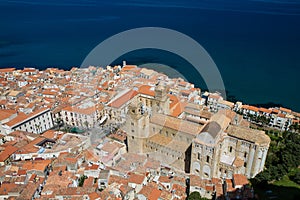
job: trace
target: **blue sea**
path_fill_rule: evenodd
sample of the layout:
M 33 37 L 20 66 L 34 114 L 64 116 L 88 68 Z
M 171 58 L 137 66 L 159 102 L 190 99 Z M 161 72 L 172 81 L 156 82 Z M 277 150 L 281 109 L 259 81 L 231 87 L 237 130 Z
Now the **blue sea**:
M 0 2 L 0 67 L 24 67 L 31 66 L 43 69 L 49 66 L 69 69 L 73 66 L 80 66 L 87 54 L 102 41 L 111 36 L 125 30 L 141 27 L 162 27 L 172 29 L 188 35 L 204 47 L 217 65 L 229 94 L 248 104 L 261 104 L 271 102 L 277 103 L 300 112 L 299 76 L 300 72 L 300 0 L 180 0 L 141 0 L 121 1 L 123 0 L 102 1 L 86 0 L 47 1 L 37 0 L 9 0 Z M 123 59 L 132 64 L 159 63 L 171 66 L 191 82 L 201 88 L 207 87 L 202 79 L 184 59 L 167 52 L 146 49 L 128 53 L 114 62 L 120 64 Z

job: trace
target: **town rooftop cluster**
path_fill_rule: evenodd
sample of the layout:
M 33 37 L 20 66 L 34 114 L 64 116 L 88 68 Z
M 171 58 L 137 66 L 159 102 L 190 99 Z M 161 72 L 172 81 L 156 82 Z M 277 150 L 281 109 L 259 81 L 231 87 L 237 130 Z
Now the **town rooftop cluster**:
M 151 117 L 150 122 L 157 126 L 161 126 L 197 137 L 192 140 L 200 144 L 204 140 L 196 136 L 219 129 L 212 124 L 208 125 L 211 121 L 216 121 L 223 127 L 222 123 L 227 123 L 225 132 L 228 136 L 263 145 L 268 146 L 269 138 L 261 132 L 249 128 L 250 123 L 257 125 L 262 125 L 281 130 L 289 130 L 291 125 L 299 124 L 300 114 L 286 108 L 260 108 L 238 102 L 225 101 L 219 92 L 204 92 L 190 83 L 180 78 L 170 78 L 166 75 L 149 69 L 124 64 L 123 66 L 105 67 L 73 68 L 69 71 L 53 68 L 49 68 L 43 71 L 33 68 L 25 68 L 21 70 L 10 68 L 0 69 L 0 199 L 61 199 L 65 198 L 80 199 L 183 199 L 192 191 L 199 191 L 203 196 L 214 198 L 234 198 L 242 195 L 246 198 L 253 197 L 253 190 L 248 184 L 247 176 L 243 174 L 233 174 L 229 177 L 205 178 L 192 173 L 188 173 L 146 155 L 128 152 L 127 138 L 129 135 L 122 129 L 128 118 L 128 109 L 138 98 L 143 99 L 144 107 L 154 107 L 152 99 L 158 98 L 156 90 L 162 86 L 167 89 L 168 105 L 169 112 L 167 119 L 159 112 Z M 154 135 L 147 140 L 152 144 L 165 146 L 174 150 L 187 147 L 179 141 L 171 140 L 167 137 Z M 229 165 L 236 166 L 245 165 L 243 161 L 237 159 Z M 72 126 L 84 131 L 84 133 L 70 133 Z M 225 121 L 219 122 L 221 114 L 227 115 Z M 185 124 L 180 124 L 183 119 Z

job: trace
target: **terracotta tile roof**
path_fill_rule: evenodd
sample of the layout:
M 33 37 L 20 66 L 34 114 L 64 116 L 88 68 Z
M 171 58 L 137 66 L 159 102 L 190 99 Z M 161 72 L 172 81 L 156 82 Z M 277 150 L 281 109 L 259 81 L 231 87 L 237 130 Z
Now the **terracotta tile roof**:
M 245 127 L 242 127 L 233 125 L 229 125 L 225 132 L 229 135 L 234 137 L 242 139 L 263 145 L 269 145 L 270 141 L 270 140 L 269 136 L 266 135 L 264 131 L 257 130 Z
M 260 107 L 262 108 L 259 108 L 259 112 L 268 113 L 270 114 L 272 111 L 268 109 L 264 108 Z
M 129 183 L 142 184 L 145 179 L 145 175 L 143 175 L 132 173 L 134 174 L 130 174 L 128 181 Z
M 41 93 L 44 95 L 55 95 L 53 96 L 57 95 L 57 93 L 58 91 L 51 90 L 49 89 L 50 90 L 45 90 Z
M 68 106 L 64 108 L 63 107 L 62 111 L 66 111 L 80 114 L 87 115 L 91 115 L 95 113 L 96 111 L 96 107 L 94 106 L 89 107 L 85 108 L 82 109 L 77 106 Z
M 56 171 L 52 171 L 54 172 L 50 172 L 49 176 L 48 176 L 45 188 L 45 190 L 47 186 L 55 185 L 59 185 L 61 187 L 68 187 L 68 186 L 71 181 L 72 176 L 73 178 L 73 174 L 72 172 L 64 171 L 60 174 Z
M 276 115 L 279 117 L 284 118 L 287 116 L 285 114 L 281 113 L 280 113 Z
M 22 168 L 24 169 L 31 170 L 42 171 L 43 173 L 46 168 L 51 162 L 51 160 L 36 160 L 34 161 L 27 161 L 23 164 Z
M 0 68 L 0 73 L 6 73 L 15 71 L 16 68 Z
M 162 191 L 161 191 L 156 188 L 158 186 L 156 185 L 147 184 L 149 185 L 145 186 L 144 186 L 138 194 L 142 195 L 147 198 L 145 199 L 152 200 L 157 200 L 160 196 Z
M 18 150 L 18 148 L 13 146 L 9 146 L 5 147 L 5 150 L 0 153 L 0 162 L 3 162 L 9 158 L 12 154 Z
M 244 105 L 241 107 L 246 110 L 250 110 L 256 112 L 260 111 L 258 110 L 260 109 L 254 106 Z
M 150 137 L 148 141 L 153 143 L 158 144 L 161 146 L 165 146 L 169 144 L 172 140 L 172 138 L 159 134 L 157 134 L 153 135 L 152 137 Z
M 108 152 L 109 153 L 114 153 L 122 147 L 123 147 L 123 145 L 113 141 L 111 142 L 109 142 L 105 143 L 101 149 L 104 151 Z
M 218 183 L 222 184 L 222 180 L 219 178 L 212 178 L 211 181 L 213 184 L 220 184 Z
M 237 190 L 233 187 L 233 183 L 232 179 L 226 179 L 227 187 L 227 191 L 231 192 Z
M 172 199 L 173 195 L 172 194 L 171 192 L 164 190 L 162 190 L 160 196 L 160 198 L 158 199 L 167 200 Z M 186 195 L 185 194 L 179 195 L 177 191 L 175 191 L 175 194 L 181 197 L 181 199 L 179 200 L 184 200 L 186 199 Z M 173 197 L 173 200 L 179 199 L 175 197 L 174 199 Z
M 12 115 L 17 113 L 17 111 L 16 110 L 12 110 L 0 109 L 0 121 L 1 121 L 8 118 Z
M 39 148 L 35 146 L 35 145 L 44 140 L 46 139 L 43 137 L 38 137 L 36 138 L 29 143 L 19 149 L 16 153 L 17 154 L 35 153 L 39 150 Z
M 119 108 L 124 104 L 126 103 L 133 98 L 138 94 L 138 92 L 134 90 L 131 90 L 127 92 L 120 97 L 116 99 L 108 105 L 115 108 Z
M 278 109 L 274 108 L 272 109 L 272 113 L 278 114 L 280 111 Z
M 137 68 L 137 66 L 135 65 L 126 65 L 120 70 L 123 71 L 130 71 Z
M 123 194 L 126 194 L 132 190 L 133 190 L 133 188 L 127 185 L 122 184 L 119 189 L 120 189 L 121 192 L 123 192 Z
M 28 114 L 22 113 L 22 112 L 18 114 L 19 115 L 8 122 L 5 124 L 11 127 L 15 126 L 19 124 L 32 117 L 36 117 L 35 116 L 47 111 L 48 110 L 50 109 L 47 108 L 40 108 L 42 109 L 37 109 L 37 110 L 27 115 Z
M 0 105 L 6 105 L 7 104 L 7 100 L 3 99 L 4 100 L 0 100 Z
M 286 108 L 280 107 L 279 110 L 287 113 L 291 113 L 293 111 L 291 110 Z
M 128 185 L 129 180 L 124 178 L 125 177 L 122 177 L 114 175 L 110 175 L 109 178 L 108 182 L 109 184 L 116 183 L 127 185 Z
M 203 188 L 205 188 L 206 183 L 208 183 L 208 180 L 206 180 L 200 179 L 200 177 L 196 175 L 190 175 L 190 184 L 191 186 L 195 186 Z
M 151 192 L 149 196 L 148 197 L 149 200 L 158 200 L 162 192 L 162 191 L 156 188 L 154 188 Z
M 95 192 L 88 194 L 88 195 L 91 200 L 100 199 L 100 195 L 96 192 Z
M 247 185 L 249 182 L 246 176 L 241 174 L 234 174 L 233 176 L 234 182 L 236 186 L 240 186 Z
M 9 183 L 5 183 L 1 184 L 0 190 L 0 194 L 2 195 L 6 195 L 11 192 L 15 189 L 21 186 L 17 185 L 19 184 Z
M 88 149 L 84 151 L 83 154 L 86 160 L 90 162 L 95 162 L 99 161 L 99 158 L 95 155 L 93 150 Z
M 54 130 L 48 130 L 41 135 L 42 136 L 49 139 L 56 139 L 54 138 L 58 136 L 57 135 L 61 136 L 64 134 L 58 134 L 58 132 Z M 60 133 L 62 133 L 61 131 Z
M 90 166 L 85 167 L 85 170 L 98 170 L 99 166 L 100 165 L 93 164 Z
M 186 151 L 190 145 L 190 143 L 189 142 L 180 140 L 181 141 L 173 139 L 166 147 L 175 151 L 185 153 L 183 152 L 187 152 Z
M 172 190 L 175 191 L 175 194 L 181 197 L 185 197 L 186 195 L 186 187 L 183 186 L 178 184 L 173 184 L 172 186 Z
M 212 185 L 206 185 L 205 188 L 206 191 L 212 191 L 210 192 L 214 191 L 214 186 Z
M 191 93 L 191 91 L 189 90 L 181 90 L 181 94 L 184 96 L 189 96 Z
M 140 86 L 138 90 L 140 94 L 143 94 L 154 97 L 155 95 L 154 87 L 147 85 L 143 85 L 141 86 Z
M 156 114 L 151 117 L 151 123 L 152 123 L 165 127 L 175 130 L 190 134 L 194 135 L 199 134 L 202 128 L 202 125 L 197 124 L 193 123 L 183 120 L 169 116 L 164 115 L 160 114 Z
M 160 176 L 158 180 L 159 182 L 164 183 L 171 183 L 171 181 L 170 177 L 166 176 Z
M 210 94 L 209 97 L 210 98 L 218 100 L 221 99 L 221 96 L 218 95 Z
M 179 98 L 178 97 L 174 95 L 168 94 L 168 96 L 170 99 L 170 109 L 172 109 L 176 104 L 177 106 L 178 101 L 179 103 Z
M 144 166 L 146 169 L 152 169 L 157 170 L 160 166 L 160 162 L 155 160 L 152 160 L 148 158 L 147 161 Z
M 25 68 L 21 71 L 24 73 L 25 72 L 34 72 L 38 70 L 34 68 Z
M 92 187 L 94 183 L 94 177 L 88 177 L 84 182 L 83 187 Z
M 177 84 L 180 86 L 186 87 L 188 84 L 189 83 L 185 81 L 181 81 Z
M 171 116 L 176 117 L 177 117 L 183 112 L 185 107 L 187 104 L 187 102 L 178 102 L 172 109 Z
M 26 175 L 27 171 L 22 169 L 19 169 L 17 173 L 18 176 Z

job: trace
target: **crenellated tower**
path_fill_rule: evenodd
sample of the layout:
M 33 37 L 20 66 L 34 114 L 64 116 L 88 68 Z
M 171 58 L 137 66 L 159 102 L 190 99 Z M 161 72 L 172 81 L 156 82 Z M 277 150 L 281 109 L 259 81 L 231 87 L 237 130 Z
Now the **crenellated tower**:
M 146 140 L 149 136 L 149 115 L 146 109 L 144 108 L 142 103 L 134 101 L 128 106 L 128 110 L 126 122 L 124 128 L 124 129 L 127 133 L 128 148 L 128 152 L 133 153 L 143 153 L 143 147 L 145 138 Z

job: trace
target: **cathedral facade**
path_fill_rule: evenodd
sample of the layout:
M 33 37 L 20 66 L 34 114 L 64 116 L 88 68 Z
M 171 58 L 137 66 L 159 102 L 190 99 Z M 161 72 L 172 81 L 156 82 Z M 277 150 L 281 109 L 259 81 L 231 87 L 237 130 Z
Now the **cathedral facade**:
M 192 122 L 184 118 L 173 117 L 169 115 L 169 99 L 166 92 L 166 89 L 160 86 L 155 91 L 155 96 L 150 98 L 140 95 L 133 99 L 128 108 L 128 113 L 126 117 L 126 122 L 123 128 L 127 133 L 128 152 L 144 154 L 159 161 L 167 166 L 171 166 L 178 170 L 197 175 L 204 179 L 219 178 L 232 178 L 233 174 L 244 174 L 250 179 L 263 170 L 270 142 L 270 138 L 262 131 L 251 129 L 238 123 L 237 114 L 232 111 L 222 111 L 214 115 L 204 124 Z

